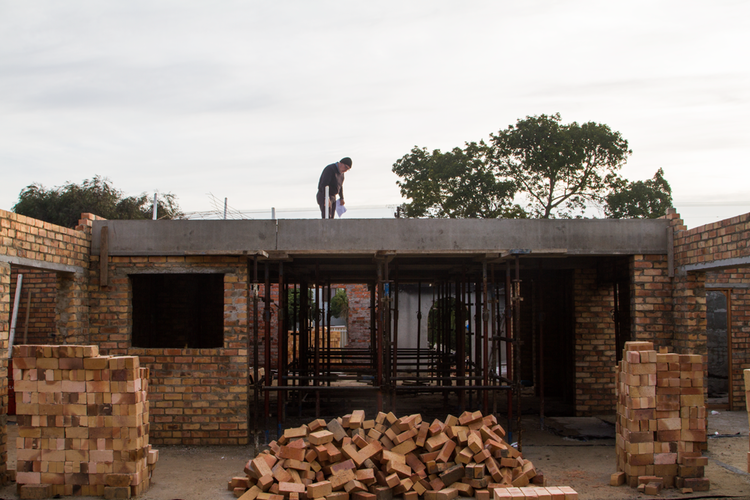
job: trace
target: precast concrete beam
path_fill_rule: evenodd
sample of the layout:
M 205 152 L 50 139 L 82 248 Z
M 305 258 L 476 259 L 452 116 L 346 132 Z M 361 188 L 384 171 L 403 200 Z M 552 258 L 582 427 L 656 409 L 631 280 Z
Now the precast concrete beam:
M 604 255 L 667 254 L 667 220 L 557 219 L 550 220 L 462 219 L 355 219 L 349 220 L 285 219 L 281 220 L 157 221 L 94 221 L 92 254 L 99 255 L 101 228 L 107 225 L 109 233 L 109 255 L 252 255 L 261 252 L 282 253 L 287 257 L 319 255 L 371 255 L 375 254 L 416 255 L 506 254 L 522 249 L 532 255 Z

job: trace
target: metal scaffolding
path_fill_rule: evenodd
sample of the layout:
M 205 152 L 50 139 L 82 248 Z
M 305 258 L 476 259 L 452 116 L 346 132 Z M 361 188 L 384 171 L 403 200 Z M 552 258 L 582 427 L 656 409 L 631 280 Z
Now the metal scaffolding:
M 315 419 L 321 415 L 321 400 L 345 399 L 359 394 L 374 397 L 377 411 L 395 411 L 403 398 L 414 399 L 428 394 L 456 397 L 458 411 L 481 409 L 484 414 L 496 413 L 501 395 L 505 393 L 509 433 L 521 444 L 520 414 L 520 317 L 521 293 L 518 255 L 491 259 L 446 259 L 431 263 L 417 258 L 400 258 L 394 254 L 380 253 L 371 259 L 335 261 L 319 258 L 278 260 L 253 258 L 248 260 L 248 287 L 251 304 L 248 337 L 248 353 L 253 352 L 248 384 L 249 424 L 257 444 L 260 431 L 269 429 L 269 419 L 274 416 L 279 430 L 290 411 L 300 415 L 311 410 L 313 399 Z M 330 303 L 333 285 L 362 284 L 369 289 L 370 343 L 365 347 L 349 347 L 331 344 L 331 312 L 323 303 Z M 408 287 L 416 288 L 417 308 L 405 309 L 399 294 Z M 399 317 L 403 314 L 415 314 L 418 331 L 399 331 Z M 417 336 L 416 348 L 399 344 L 399 339 Z M 496 266 L 505 268 L 505 277 L 496 281 Z M 263 265 L 264 283 L 258 282 L 259 263 Z M 428 342 L 423 342 L 421 331 L 427 326 Z M 271 410 L 272 395 L 276 400 L 275 412 Z M 431 290 L 432 297 L 423 296 L 426 289 Z M 276 358 L 273 364 L 272 348 L 275 344 Z M 264 330 L 261 340 L 259 324 Z M 514 404 L 516 419 L 513 425 Z

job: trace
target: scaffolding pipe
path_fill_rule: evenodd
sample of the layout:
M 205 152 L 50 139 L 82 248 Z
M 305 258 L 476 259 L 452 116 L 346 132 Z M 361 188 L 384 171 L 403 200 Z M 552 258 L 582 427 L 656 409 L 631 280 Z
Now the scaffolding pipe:
M 392 349 L 391 333 L 392 335 L 390 308 L 391 307 L 390 294 L 389 269 L 387 257 L 383 261 L 384 276 L 383 289 L 383 296 L 381 305 L 383 321 L 383 337 L 385 353 L 387 353 L 383 360 L 385 366 L 383 371 L 384 379 L 384 384 L 387 390 L 390 389 L 391 383 L 390 381 L 392 361 L 391 355 Z
M 492 292 L 490 302 L 491 320 L 491 328 L 490 332 L 492 340 L 490 358 L 496 360 L 491 363 L 491 369 L 494 375 L 496 367 L 500 367 L 499 371 L 499 375 L 502 375 L 501 371 L 502 361 L 498 351 L 499 351 L 499 342 L 497 339 L 497 317 L 496 310 L 498 306 L 498 298 L 497 289 L 495 281 L 494 268 L 494 264 L 490 264 L 490 281 L 492 284 Z M 497 410 L 497 396 L 495 392 L 492 392 L 492 398 L 493 406 L 492 413 L 495 414 Z
M 516 371 L 514 380 L 517 384 L 516 405 L 516 414 L 518 432 L 517 441 L 518 450 L 522 451 L 521 403 L 521 390 L 520 386 L 521 366 L 520 345 L 521 347 L 520 332 L 521 299 L 520 261 L 520 257 L 516 254 L 515 259 L 514 300 L 514 340 L 513 347 L 518 350 L 517 354 L 514 358 Z
M 272 367 L 271 362 L 271 313 L 270 304 L 271 300 L 270 279 L 270 265 L 266 260 L 265 265 L 264 316 L 264 327 L 265 333 L 264 337 L 265 347 L 265 371 L 264 375 L 266 387 L 271 385 L 271 371 Z M 264 426 L 267 430 L 267 419 L 270 414 L 270 394 L 266 391 L 264 403 Z
M 281 375 L 285 373 L 285 363 L 287 358 L 288 344 L 288 330 L 286 327 L 287 312 L 286 305 L 286 294 L 285 290 L 283 262 L 280 261 L 278 275 L 278 301 L 279 305 L 278 322 L 278 338 L 279 340 L 277 364 L 278 362 L 278 376 L 277 385 L 280 386 L 286 384 Z M 277 395 L 277 428 L 281 429 L 281 424 L 284 420 L 284 401 L 282 396 L 283 392 Z
M 331 373 L 331 320 L 332 316 L 331 305 L 331 300 L 332 296 L 331 291 L 331 284 L 330 279 L 326 282 L 327 294 L 327 303 L 326 326 L 325 336 L 326 354 L 326 368 L 325 372 L 329 377 Z M 330 386 L 330 381 L 326 383 Z
M 12 353 L 14 341 L 17 318 L 22 288 L 23 274 L 18 274 L 14 297 L 14 304 L 10 327 L 8 346 L 8 352 L 7 356 L 9 360 L 12 358 Z
M 482 309 L 483 333 L 482 340 L 483 340 L 482 349 L 483 385 L 489 385 L 489 355 L 488 351 L 489 347 L 488 337 L 489 329 L 488 325 L 489 319 L 489 310 L 487 309 L 488 299 L 487 290 L 488 286 L 487 263 L 486 258 L 482 263 Z M 487 415 L 489 408 L 487 392 L 483 392 L 483 413 Z
M 456 300 L 455 301 L 455 321 L 456 357 L 456 373 L 458 385 L 465 386 L 465 371 L 466 353 L 465 346 L 466 332 L 464 315 L 465 311 L 464 304 L 464 281 L 465 275 L 462 275 L 462 280 L 456 278 L 455 289 Z M 458 396 L 459 412 L 465 411 L 465 390 L 458 390 Z
M 258 282 L 257 256 L 253 256 L 253 280 L 250 289 L 252 294 L 253 310 L 253 334 L 252 338 L 253 346 L 253 385 L 250 384 L 250 375 L 248 370 L 248 388 L 253 387 L 254 396 L 253 421 L 254 443 L 256 453 L 259 448 L 258 420 L 259 402 L 259 355 L 258 351 L 259 345 L 258 312 L 259 289 Z M 251 408 L 248 408 L 248 419 L 251 412 Z M 248 345 L 250 342 L 250 336 L 248 336 Z M 248 398 L 248 405 L 250 402 L 250 398 Z
M 508 430 L 510 443 L 514 442 L 512 438 L 514 425 L 513 424 L 513 396 L 518 387 L 516 386 L 515 375 L 516 371 L 514 365 L 516 349 L 514 342 L 514 325 L 513 306 L 512 297 L 513 291 L 511 287 L 511 275 L 510 262 L 506 260 L 506 287 L 505 300 L 506 311 L 505 315 L 506 319 L 505 326 L 506 333 L 505 337 L 506 343 L 506 356 L 507 376 L 512 382 L 512 390 L 507 393 L 508 421 Z
M 31 304 L 32 292 L 30 288 L 27 292 L 27 301 L 25 314 L 24 335 L 24 344 L 28 344 L 28 331 L 30 315 L 30 310 Z
M 319 273 L 319 266 L 316 261 L 315 270 L 315 327 L 314 350 L 315 354 L 314 363 L 314 368 L 315 378 L 313 381 L 313 385 L 317 387 L 319 384 L 318 378 L 321 374 L 320 365 L 320 325 L 321 319 L 320 296 Z M 316 390 L 315 397 L 315 417 L 319 419 L 320 413 L 320 392 Z
M 421 285 L 421 281 L 418 281 L 418 299 L 417 322 L 417 373 L 421 372 L 420 364 L 421 358 L 421 322 L 422 318 L 421 305 L 421 291 L 422 287 Z
M 539 323 L 539 365 L 540 387 L 540 426 L 541 430 L 544 430 L 545 420 L 545 389 L 544 366 L 544 326 L 545 314 L 543 306 L 544 304 L 542 290 L 537 290 L 538 295 Z
M 382 315 L 383 286 L 382 277 L 382 263 L 379 262 L 377 266 L 377 278 L 375 307 L 377 307 L 377 312 L 372 316 L 376 317 L 375 323 L 376 355 L 376 377 L 377 385 L 381 388 L 383 384 L 383 349 L 382 340 L 383 328 L 381 315 Z M 380 413 L 383 409 L 383 397 L 382 390 L 378 390 L 377 397 L 377 406 Z

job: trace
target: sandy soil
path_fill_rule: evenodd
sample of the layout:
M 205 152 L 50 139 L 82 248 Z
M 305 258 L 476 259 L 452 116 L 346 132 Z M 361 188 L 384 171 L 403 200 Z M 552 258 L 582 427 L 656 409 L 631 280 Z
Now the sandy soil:
M 533 461 L 536 467 L 544 472 L 549 485 L 570 485 L 579 492 L 581 500 L 648 498 L 625 486 L 609 487 L 609 475 L 615 471 L 614 438 L 585 439 L 569 437 L 548 430 L 541 430 L 538 417 L 524 417 L 523 450 L 524 456 Z M 234 499 L 233 494 L 227 490 L 227 483 L 234 475 L 242 475 L 245 463 L 254 456 L 253 447 L 202 447 L 160 446 L 160 459 L 154 472 L 151 488 L 138 498 L 145 500 L 210 500 Z M 711 482 L 711 492 L 683 495 L 677 490 L 664 490 L 660 498 L 750 498 L 750 476 L 747 472 L 748 434 L 748 420 L 746 412 L 721 412 L 709 418 L 709 431 L 712 436 L 709 442 L 707 476 Z M 17 499 L 15 483 L 0 488 L 0 500 Z M 9 443 L 15 443 L 16 428 L 12 421 L 9 425 Z M 9 448 L 9 468 L 15 468 L 15 449 Z M 76 497 L 87 500 L 99 497 Z

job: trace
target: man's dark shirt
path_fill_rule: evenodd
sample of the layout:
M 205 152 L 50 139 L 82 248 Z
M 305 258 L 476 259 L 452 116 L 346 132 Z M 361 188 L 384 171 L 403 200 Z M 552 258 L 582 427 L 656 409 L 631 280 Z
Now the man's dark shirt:
M 319 182 L 317 199 L 320 200 L 324 199 L 325 195 L 325 187 L 329 185 L 329 196 L 333 197 L 338 194 L 340 199 L 344 201 L 343 189 L 343 185 L 345 174 L 340 172 L 336 162 L 325 167 L 321 175 Z

